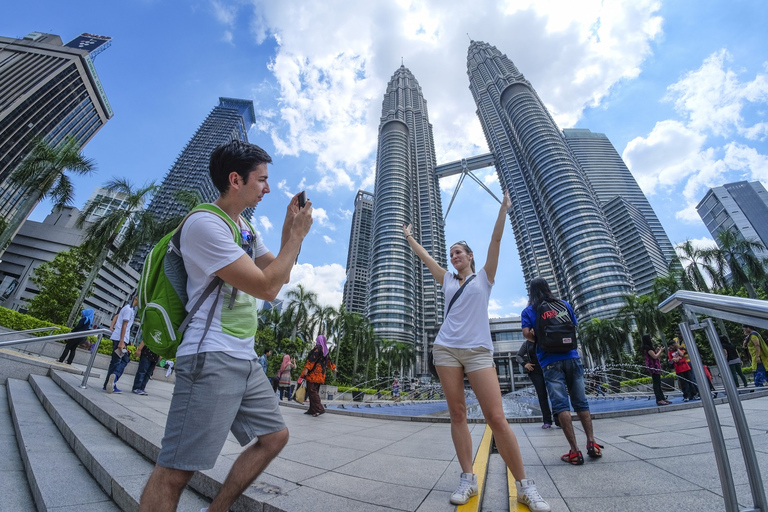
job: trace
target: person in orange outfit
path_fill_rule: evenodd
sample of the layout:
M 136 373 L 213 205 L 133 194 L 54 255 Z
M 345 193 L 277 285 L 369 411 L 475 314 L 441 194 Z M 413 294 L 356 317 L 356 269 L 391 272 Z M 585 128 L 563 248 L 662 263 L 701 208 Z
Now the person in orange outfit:
M 306 378 L 307 384 L 307 393 L 310 403 L 309 410 L 304 414 L 310 414 L 315 417 L 326 412 L 321 402 L 319 391 L 320 386 L 324 384 L 327 368 L 332 371 L 336 371 L 336 366 L 330 361 L 329 354 L 334 345 L 333 342 L 327 341 L 325 335 L 319 335 L 316 339 L 316 345 L 310 352 L 307 358 L 305 365 L 299 378 L 296 384 L 301 385 L 302 380 Z

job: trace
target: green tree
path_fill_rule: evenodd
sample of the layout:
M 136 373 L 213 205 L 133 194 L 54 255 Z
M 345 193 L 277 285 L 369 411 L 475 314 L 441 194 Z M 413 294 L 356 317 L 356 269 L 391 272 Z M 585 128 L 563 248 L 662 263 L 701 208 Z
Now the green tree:
M 589 355 L 594 363 L 610 358 L 619 360 L 626 344 L 626 333 L 618 320 L 592 318 L 590 321 L 579 324 L 579 338 L 581 341 L 583 350 Z
M 80 153 L 80 146 L 76 139 L 70 136 L 62 140 L 58 145 L 54 146 L 42 139 L 35 139 L 30 153 L 21 163 L 11 175 L 9 179 L 16 184 L 27 187 L 25 198 L 16 212 L 8 219 L 4 219 L 5 227 L 0 234 L 0 256 L 2 254 L 16 232 L 42 198 L 50 196 L 56 210 L 73 203 L 74 187 L 68 174 L 85 175 L 95 171 L 95 165 L 92 160 L 85 157 Z
M 718 233 L 716 239 L 717 247 L 703 251 L 703 257 L 714 270 L 715 280 L 726 288 L 726 274 L 730 273 L 730 281 L 733 289 L 736 290 L 741 287 L 745 287 L 750 298 L 757 298 L 758 296 L 753 283 L 763 283 L 766 278 L 766 271 L 763 261 L 755 255 L 755 251 L 763 249 L 763 245 L 756 241 L 743 239 L 734 231 L 727 229 Z
M 31 281 L 37 286 L 39 293 L 29 301 L 28 314 L 42 320 L 46 320 L 61 325 L 66 322 L 68 314 L 76 300 L 80 290 L 87 277 L 87 269 L 93 261 L 81 248 L 76 247 L 69 250 L 58 253 L 52 261 L 43 263 L 35 269 Z
M 82 244 L 83 249 L 95 257 L 86 281 L 68 317 L 67 325 L 71 327 L 77 317 L 83 301 L 90 292 L 100 270 L 111 253 L 113 263 L 120 265 L 128 261 L 135 251 L 144 244 L 157 242 L 167 231 L 167 226 L 159 224 L 148 211 L 141 209 L 158 187 L 152 182 L 136 189 L 127 179 L 115 178 L 104 185 L 107 190 L 119 194 L 123 201 L 123 208 L 113 209 L 87 226 L 85 239 Z M 76 222 L 78 228 L 83 228 L 94 213 L 105 206 L 111 199 L 106 198 L 89 203 Z M 124 227 L 126 227 L 125 235 L 118 239 Z
M 314 312 L 318 308 L 317 301 L 317 296 L 316 292 L 308 291 L 303 285 L 299 284 L 297 286 L 286 293 L 287 306 L 284 314 L 289 317 L 292 325 L 291 339 L 296 338 L 297 334 L 301 334 L 304 340 L 309 344 L 314 342 L 309 326 L 312 325 L 310 321 Z
M 703 250 L 694 246 L 691 240 L 687 240 L 679 245 L 678 243 L 677 249 L 680 261 L 683 266 L 682 276 L 682 287 L 688 290 L 704 292 L 709 292 L 710 290 L 705 278 L 705 273 L 711 278 L 717 275 L 715 270 L 708 264 Z

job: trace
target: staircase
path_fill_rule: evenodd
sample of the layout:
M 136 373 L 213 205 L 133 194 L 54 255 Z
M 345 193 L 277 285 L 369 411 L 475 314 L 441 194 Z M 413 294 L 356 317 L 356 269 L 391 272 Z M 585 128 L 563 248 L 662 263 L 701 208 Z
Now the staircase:
M 105 394 L 92 378 L 87 389 L 79 388 L 82 377 L 51 368 L 49 375 L 30 374 L 27 380 L 9 378 L 4 386 L 0 385 L 0 439 L 4 455 L 0 468 L 0 510 L 76 511 L 137 511 L 141 493 L 152 470 L 159 451 L 164 429 L 162 425 L 170 397 L 154 394 L 159 422 L 147 420 L 146 406 L 142 416 L 131 410 L 132 400 L 114 400 L 115 396 Z M 221 456 L 214 469 L 196 472 L 181 497 L 178 510 L 197 512 L 206 507 L 219 490 L 232 461 Z M 245 511 L 282 510 L 273 506 L 265 507 L 263 496 L 273 497 L 281 490 L 267 482 L 256 481 L 231 509 Z

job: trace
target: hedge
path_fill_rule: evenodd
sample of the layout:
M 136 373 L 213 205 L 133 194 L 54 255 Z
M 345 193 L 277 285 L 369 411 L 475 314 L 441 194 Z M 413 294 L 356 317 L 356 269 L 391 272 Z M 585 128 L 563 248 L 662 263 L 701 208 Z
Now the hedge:
M 52 322 L 41 320 L 32 316 L 0 306 L 0 326 L 15 330 L 20 331 L 44 327 L 50 327 L 55 326 L 59 328 L 58 330 L 51 332 L 44 331 L 35 333 L 29 333 L 30 335 L 38 337 L 47 336 L 53 334 L 63 334 L 71 332 L 71 329 L 65 326 L 61 326 Z M 107 338 L 102 338 L 102 343 L 99 349 L 99 353 L 108 354 L 112 352 L 111 340 Z M 88 336 L 88 342 L 95 343 L 97 338 L 96 336 Z M 60 340 L 63 344 L 66 340 Z

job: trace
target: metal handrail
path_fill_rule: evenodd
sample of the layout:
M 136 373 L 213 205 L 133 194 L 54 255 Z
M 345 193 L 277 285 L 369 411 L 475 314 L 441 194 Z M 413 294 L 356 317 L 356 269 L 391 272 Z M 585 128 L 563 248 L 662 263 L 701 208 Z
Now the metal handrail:
M 688 311 L 757 327 L 768 328 L 768 301 L 736 297 L 707 293 L 680 290 L 676 292 L 660 304 L 659 308 L 663 313 L 667 313 L 680 306 L 684 306 Z
M 736 322 L 756 327 L 768 327 L 768 301 L 742 298 L 690 291 L 678 291 L 660 304 L 659 309 L 666 314 L 680 306 L 683 310 L 683 322 L 678 325 L 690 357 L 697 382 L 706 383 L 707 379 L 693 333 L 693 329 L 704 329 L 718 367 L 722 369 L 728 368 L 728 362 L 712 319 L 708 318 L 699 323 L 695 315 L 699 314 Z M 768 505 L 758 463 L 746 418 L 732 374 L 726 371 L 720 371 L 744 458 L 749 483 L 754 506 L 741 512 L 768 512 Z M 739 510 L 735 487 L 723 434 L 713 397 L 705 390 L 700 395 L 707 421 L 722 487 L 726 511 L 735 512 Z
M 110 329 L 101 328 L 86 331 L 72 332 L 63 334 L 43 336 L 39 337 L 30 337 L 14 340 L 0 342 L 0 347 L 25 344 L 35 342 L 46 341 L 58 341 L 84 337 L 94 335 L 98 336 L 97 338 L 96 347 L 92 350 L 90 358 L 83 376 L 83 380 L 80 386 L 83 389 L 87 389 L 87 381 L 90 375 L 101 340 L 103 335 L 113 333 Z M 23 331 L 15 333 L 17 334 L 22 333 Z
M 59 330 L 63 328 L 59 326 L 49 326 L 47 327 L 43 327 L 31 329 L 20 331 L 16 331 L 10 330 L 12 331 L 4 332 L 0 333 L 0 336 L 5 336 L 10 335 L 34 333 L 48 331 Z

